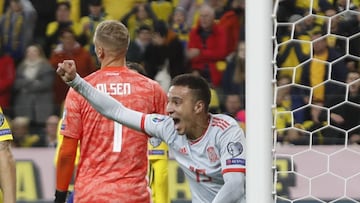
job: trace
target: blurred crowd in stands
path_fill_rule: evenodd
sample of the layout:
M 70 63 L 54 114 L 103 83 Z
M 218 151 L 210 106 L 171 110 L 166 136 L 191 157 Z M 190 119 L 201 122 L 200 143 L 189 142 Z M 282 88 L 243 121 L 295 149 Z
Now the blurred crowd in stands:
M 64 101 L 69 87 L 62 82 L 56 73 L 57 64 L 65 59 L 75 59 L 78 73 L 84 77 L 98 70 L 99 63 L 94 52 L 93 34 L 98 23 L 108 19 L 119 20 L 128 27 L 131 39 L 126 61 L 141 64 L 145 69 L 147 76 L 159 82 L 166 92 L 169 87 L 170 81 L 176 75 L 190 72 L 205 77 L 211 86 L 213 98 L 211 104 L 211 110 L 215 113 L 225 112 L 237 118 L 245 127 L 244 100 L 245 91 L 244 72 L 244 48 L 244 0 L 179 0 L 175 1 L 115 0 L 4 0 L 0 8 L 1 13 L 0 22 L 0 65 L 2 72 L 0 76 L 0 104 L 9 120 L 13 131 L 15 147 L 39 147 L 56 146 L 56 125 L 62 115 Z
M 280 0 L 276 12 L 277 22 L 276 39 L 278 46 L 276 58 L 277 74 L 276 109 L 275 124 L 277 128 L 277 140 L 282 143 L 297 144 L 360 144 L 360 97 L 359 93 L 360 43 L 360 0 L 321 0 L 311 1 L 313 5 L 309 5 L 309 1 L 291 0 Z
M 98 70 L 99 64 L 93 49 L 93 34 L 98 22 L 109 19 L 119 20 L 128 27 L 131 39 L 126 61 L 142 64 L 145 69 L 147 76 L 159 82 L 165 91 L 169 88 L 170 80 L 177 75 L 190 72 L 202 76 L 208 80 L 212 89 L 211 112 L 231 114 L 245 129 L 245 0 L 67 0 L 4 0 L 0 7 L 0 105 L 11 123 L 16 147 L 41 147 L 56 146 L 56 128 L 63 111 L 62 107 L 68 88 L 56 74 L 57 64 L 65 59 L 75 59 L 78 73 L 84 77 Z M 360 97 L 359 93 L 360 21 L 360 0 L 279 0 L 274 1 L 277 25 L 276 32 L 276 76 L 276 106 L 274 110 L 277 141 L 288 144 L 360 144 Z

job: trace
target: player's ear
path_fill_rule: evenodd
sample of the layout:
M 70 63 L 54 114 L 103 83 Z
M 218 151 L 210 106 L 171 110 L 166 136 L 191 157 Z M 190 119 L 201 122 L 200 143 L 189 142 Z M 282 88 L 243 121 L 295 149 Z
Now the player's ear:
M 98 58 L 101 58 L 102 57 L 104 53 L 104 49 L 102 47 L 98 47 L 96 51 L 96 56 L 97 54 Z
M 196 102 L 194 107 L 194 111 L 195 113 L 199 113 L 203 111 L 205 107 L 204 102 L 200 100 Z

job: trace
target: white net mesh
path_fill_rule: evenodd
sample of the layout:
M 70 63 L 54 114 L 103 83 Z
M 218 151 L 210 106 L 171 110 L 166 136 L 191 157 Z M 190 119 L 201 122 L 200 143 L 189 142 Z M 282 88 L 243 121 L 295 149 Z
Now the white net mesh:
M 360 12 L 359 1 L 343 0 L 275 0 L 274 5 L 274 95 L 274 176 L 274 194 L 276 202 L 290 202 L 303 203 L 332 202 L 341 203 L 360 202 L 360 78 Z

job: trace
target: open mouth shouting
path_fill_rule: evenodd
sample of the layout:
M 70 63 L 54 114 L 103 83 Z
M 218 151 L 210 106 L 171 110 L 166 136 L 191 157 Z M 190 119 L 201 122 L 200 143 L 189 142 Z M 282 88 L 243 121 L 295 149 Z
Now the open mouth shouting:
M 179 118 L 173 118 L 175 130 L 179 131 L 177 130 L 179 130 L 179 126 L 180 120 Z

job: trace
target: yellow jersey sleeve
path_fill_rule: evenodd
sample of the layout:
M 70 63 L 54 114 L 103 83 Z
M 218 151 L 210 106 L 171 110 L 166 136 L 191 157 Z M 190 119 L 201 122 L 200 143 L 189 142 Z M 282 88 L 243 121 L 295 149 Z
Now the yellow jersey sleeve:
M 158 138 L 154 137 L 153 137 L 149 139 L 148 146 L 148 154 L 149 160 L 164 159 L 168 159 L 168 146 Z
M 13 138 L 9 124 L 7 120 L 6 119 L 5 115 L 4 115 L 2 110 L 0 106 L 0 141 L 11 140 L 13 140 Z

